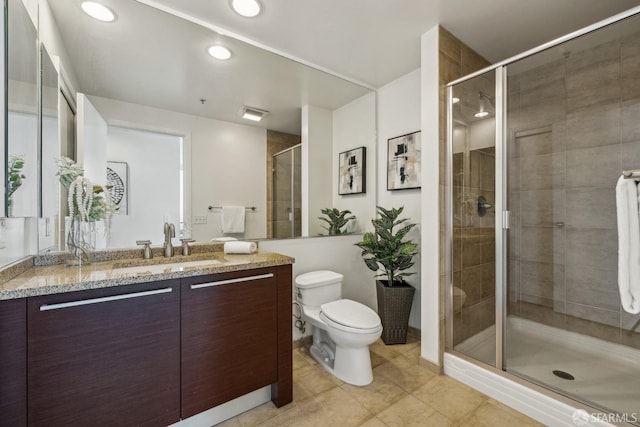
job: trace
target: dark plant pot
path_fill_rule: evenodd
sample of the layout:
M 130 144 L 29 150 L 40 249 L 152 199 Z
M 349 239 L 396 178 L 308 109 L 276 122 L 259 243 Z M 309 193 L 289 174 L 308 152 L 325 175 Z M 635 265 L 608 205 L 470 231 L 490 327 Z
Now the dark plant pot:
M 385 344 L 405 344 L 407 340 L 408 324 L 415 288 L 404 282 L 395 282 L 394 286 L 388 287 L 388 281 L 376 280 L 378 311 L 383 326 L 382 339 Z

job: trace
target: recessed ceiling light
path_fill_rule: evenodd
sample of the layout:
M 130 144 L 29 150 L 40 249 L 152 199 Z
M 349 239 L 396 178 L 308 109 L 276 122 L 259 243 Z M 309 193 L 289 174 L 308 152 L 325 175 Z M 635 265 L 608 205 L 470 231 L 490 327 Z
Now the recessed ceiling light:
M 241 113 L 242 118 L 249 120 L 258 122 L 261 121 L 264 116 L 268 114 L 268 111 L 262 110 L 256 108 L 244 106 Z
M 115 13 L 105 6 L 97 2 L 91 1 L 84 1 L 81 5 L 81 7 L 86 14 L 97 20 L 104 22 L 113 22 L 116 18 Z
M 258 15 L 261 11 L 261 3 L 257 0 L 230 0 L 230 4 L 233 10 L 240 15 L 244 17 L 254 17 Z
M 481 111 L 479 112 L 474 114 L 474 117 L 478 118 L 482 118 L 488 116 L 489 114 L 489 112 L 485 111 Z
M 218 45 L 214 45 L 214 46 L 209 47 L 208 51 L 209 55 L 217 59 L 222 60 L 226 60 L 230 58 L 231 56 L 231 51 L 227 48 L 223 46 Z

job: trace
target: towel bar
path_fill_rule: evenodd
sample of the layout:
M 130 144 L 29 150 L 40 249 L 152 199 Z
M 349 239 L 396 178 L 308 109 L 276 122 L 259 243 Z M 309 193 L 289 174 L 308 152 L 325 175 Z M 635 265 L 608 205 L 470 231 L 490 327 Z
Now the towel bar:
M 622 174 L 625 178 L 626 179 L 636 178 L 640 178 L 640 169 L 635 169 L 633 170 L 624 170 L 622 173 Z
M 208 210 L 218 209 L 222 209 L 222 206 L 208 206 Z M 250 206 L 252 207 L 245 207 L 245 209 L 249 210 L 253 212 L 254 212 L 258 209 L 254 206 Z

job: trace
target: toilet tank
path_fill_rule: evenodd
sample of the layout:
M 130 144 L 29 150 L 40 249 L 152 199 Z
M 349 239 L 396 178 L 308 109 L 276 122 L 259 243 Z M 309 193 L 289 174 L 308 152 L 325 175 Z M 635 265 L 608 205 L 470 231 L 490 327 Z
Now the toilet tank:
M 295 289 L 296 300 L 305 306 L 318 307 L 322 304 L 329 302 L 338 300 L 342 298 L 342 285 L 343 275 L 332 271 L 324 270 L 319 271 L 314 271 L 297 276 L 295 280 Z

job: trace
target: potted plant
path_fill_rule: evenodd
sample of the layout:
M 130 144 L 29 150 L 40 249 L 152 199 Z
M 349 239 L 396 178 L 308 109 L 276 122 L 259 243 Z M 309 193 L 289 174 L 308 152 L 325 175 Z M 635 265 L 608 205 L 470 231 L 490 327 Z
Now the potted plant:
M 321 217 L 317 218 L 327 223 L 329 227 L 323 226 L 327 231 L 329 235 L 338 235 L 351 234 L 341 228 L 345 227 L 348 223 L 348 222 L 356 218 L 354 215 L 346 216 L 351 214 L 351 211 L 347 210 L 341 211 L 335 208 L 324 208 L 326 209 L 321 209 L 321 213 L 327 216 L 329 218 Z
M 383 326 L 382 338 L 385 344 L 401 344 L 406 343 L 409 317 L 415 289 L 403 279 L 413 273 L 405 271 L 414 265 L 413 258 L 417 253 L 417 244 L 406 237 L 415 224 L 407 223 L 408 218 L 398 219 L 404 208 L 388 210 L 377 206 L 378 217 L 372 220 L 375 232 L 366 232 L 361 242 L 355 244 L 362 249 L 362 255 L 365 263 L 370 270 L 378 273 L 375 277 L 385 277 L 387 280 L 376 280 L 378 310 Z
M 13 195 L 21 186 L 26 176 L 24 175 L 23 170 L 25 163 L 24 158 L 20 155 L 10 154 L 9 158 L 7 174 L 7 196 L 8 214 L 9 218 L 13 215 L 12 211 L 13 205 Z

